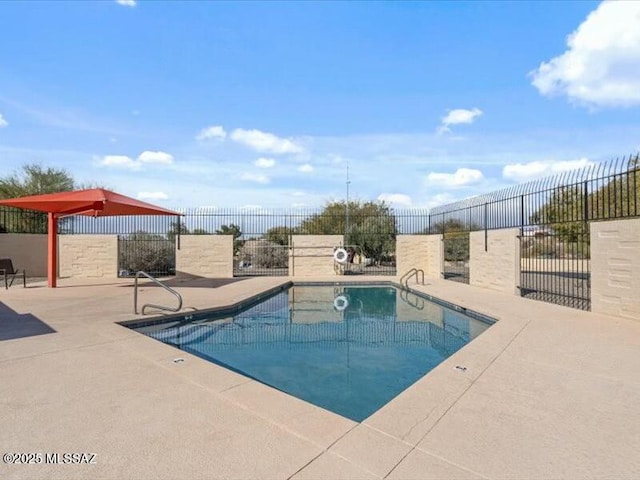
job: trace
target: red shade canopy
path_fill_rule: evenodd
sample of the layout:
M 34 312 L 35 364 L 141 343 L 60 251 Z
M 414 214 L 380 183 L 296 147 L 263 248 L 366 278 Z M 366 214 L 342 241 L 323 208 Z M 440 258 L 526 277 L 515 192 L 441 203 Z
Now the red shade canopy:
M 31 196 L 0 200 L 0 205 L 4 205 L 62 215 L 79 214 L 95 216 L 142 215 L 180 215 L 179 213 L 159 207 L 104 189 L 92 189 Z
M 0 205 L 10 206 L 49 213 L 48 228 L 48 287 L 55 287 L 57 274 L 57 219 L 62 216 L 78 214 L 96 216 L 143 215 L 172 215 L 179 216 L 179 213 L 128 197 L 108 190 L 96 188 L 91 189 L 31 196 L 0 200 Z

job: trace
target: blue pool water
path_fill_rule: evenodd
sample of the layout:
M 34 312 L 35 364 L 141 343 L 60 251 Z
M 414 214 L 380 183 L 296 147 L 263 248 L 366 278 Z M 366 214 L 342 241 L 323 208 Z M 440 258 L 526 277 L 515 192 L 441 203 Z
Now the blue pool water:
M 261 382 L 356 421 L 362 421 L 419 379 L 490 326 L 488 321 L 479 320 L 412 294 L 389 286 L 346 287 L 322 286 L 294 286 L 234 315 L 193 321 L 175 321 L 135 329 L 154 338 L 255 379 Z

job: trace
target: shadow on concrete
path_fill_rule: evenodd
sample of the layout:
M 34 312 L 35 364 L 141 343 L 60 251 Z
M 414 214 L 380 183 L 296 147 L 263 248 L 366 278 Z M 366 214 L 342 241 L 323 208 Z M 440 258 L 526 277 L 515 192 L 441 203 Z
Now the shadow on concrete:
M 19 314 L 0 301 L 0 341 L 48 334 L 57 332 L 41 320 L 31 314 Z

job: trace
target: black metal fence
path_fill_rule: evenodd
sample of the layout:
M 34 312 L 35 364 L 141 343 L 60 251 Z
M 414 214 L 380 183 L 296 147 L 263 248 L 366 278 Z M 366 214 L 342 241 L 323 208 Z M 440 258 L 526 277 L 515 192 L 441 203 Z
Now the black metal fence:
M 438 231 L 444 231 L 446 252 L 448 239 L 457 238 L 459 243 L 448 248 L 462 252 L 457 256 L 451 253 L 450 259 L 468 258 L 468 243 L 456 236 L 460 232 L 518 227 L 520 231 L 521 271 L 519 288 L 522 296 L 586 310 L 590 309 L 590 249 L 589 222 L 640 216 L 640 156 L 636 154 L 587 167 L 432 209 L 430 213 L 430 224 L 438 225 Z M 447 256 L 445 252 L 445 278 L 458 280 L 465 275 L 464 266 L 461 273 L 452 269 L 447 271 Z
M 119 257 L 118 268 L 120 276 L 132 275 L 139 269 L 158 276 L 175 274 L 175 248 L 180 248 L 180 237 L 187 234 L 206 235 L 232 235 L 234 239 L 234 276 L 287 275 L 292 235 L 341 235 L 343 245 L 352 247 L 355 253 L 341 269 L 350 274 L 395 275 L 395 243 L 397 235 L 403 233 L 429 233 L 428 211 L 419 209 L 394 210 L 383 204 L 372 202 L 334 202 L 323 208 L 307 209 L 256 209 L 236 208 L 232 209 L 202 208 L 181 210 L 183 217 L 147 216 L 95 217 L 79 216 L 67 217 L 61 221 L 60 234 L 118 234 Z M 46 233 L 46 214 L 0 208 L 0 220 L 6 219 L 7 232 Z
M 444 259 L 442 273 L 445 279 L 469 283 L 469 231 L 520 228 L 521 271 L 519 288 L 522 296 L 582 309 L 590 309 L 590 255 L 589 222 L 640 216 L 640 157 L 636 154 L 472 198 L 427 210 L 414 209 L 396 210 L 377 202 L 334 202 L 322 208 L 277 210 L 204 208 L 184 210 L 179 222 L 175 217 L 111 217 L 97 218 L 78 216 L 62 219 L 59 231 L 64 234 L 116 234 L 120 237 L 118 269 L 123 276 L 140 269 L 159 275 L 175 274 L 175 247 L 180 248 L 180 236 L 186 234 L 211 234 L 234 235 L 234 274 L 238 276 L 255 275 L 287 275 L 292 234 L 342 235 L 344 245 L 354 246 L 360 261 L 358 268 L 344 268 L 351 273 L 395 275 L 395 243 L 397 234 L 443 234 Z M 46 215 L 41 213 L 0 207 L 0 233 L 46 233 Z

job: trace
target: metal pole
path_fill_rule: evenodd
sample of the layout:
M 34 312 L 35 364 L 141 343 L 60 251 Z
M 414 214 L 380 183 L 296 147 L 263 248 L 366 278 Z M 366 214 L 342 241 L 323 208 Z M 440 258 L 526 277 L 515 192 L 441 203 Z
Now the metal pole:
M 349 187 L 350 183 L 349 176 L 349 165 L 347 161 L 347 169 L 346 192 L 346 207 L 345 226 L 345 230 L 344 239 L 345 243 L 349 243 L 350 239 L 348 238 L 349 226 Z

